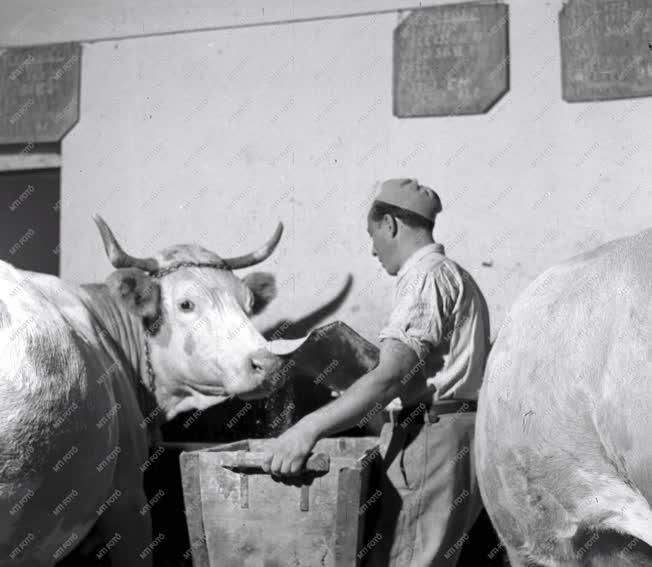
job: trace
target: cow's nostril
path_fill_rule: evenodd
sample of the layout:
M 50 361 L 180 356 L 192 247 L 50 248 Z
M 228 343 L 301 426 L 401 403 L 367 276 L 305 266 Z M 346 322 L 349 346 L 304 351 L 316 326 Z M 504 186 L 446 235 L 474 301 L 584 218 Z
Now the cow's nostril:
M 250 359 L 250 363 L 252 371 L 259 373 L 263 371 L 264 367 L 264 366 L 261 360 L 253 357 L 251 358 Z
M 249 354 L 245 362 L 246 370 L 255 380 L 268 382 L 271 381 L 274 375 L 280 369 L 280 359 L 265 349 L 259 349 Z

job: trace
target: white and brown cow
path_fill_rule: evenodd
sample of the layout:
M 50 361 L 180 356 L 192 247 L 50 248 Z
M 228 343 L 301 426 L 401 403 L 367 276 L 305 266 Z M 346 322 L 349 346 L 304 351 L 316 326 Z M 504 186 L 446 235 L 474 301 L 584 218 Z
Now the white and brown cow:
M 552 268 L 535 280 L 514 304 L 492 350 L 480 396 L 476 430 L 477 473 L 486 508 L 507 548 L 512 566 L 652 566 L 652 322 L 652 229 L 634 236 L 614 241 Z
M 0 565 L 32 567 L 52 565 L 73 550 L 96 522 L 114 566 L 151 565 L 151 530 L 142 481 L 148 458 L 148 433 L 155 432 L 158 414 L 168 419 L 185 410 L 206 408 L 235 395 L 245 398 L 262 398 L 283 383 L 282 360 L 270 351 L 281 352 L 259 334 L 248 317 L 262 309 L 275 294 L 274 279 L 270 274 L 254 273 L 241 280 L 231 270 L 256 264 L 269 256 L 281 237 L 282 225 L 267 244 L 255 253 L 226 260 L 197 245 L 173 246 L 146 260 L 126 255 L 103 220 L 95 216 L 109 259 L 116 269 L 102 285 L 75 286 L 52 276 L 18 270 L 0 261 Z

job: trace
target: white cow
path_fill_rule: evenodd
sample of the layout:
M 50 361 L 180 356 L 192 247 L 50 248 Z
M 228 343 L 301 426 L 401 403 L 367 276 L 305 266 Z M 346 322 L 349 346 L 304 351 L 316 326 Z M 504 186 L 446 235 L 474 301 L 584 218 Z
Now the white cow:
M 282 385 L 285 375 L 277 350 L 258 333 L 248 317 L 262 309 L 275 294 L 273 275 L 258 273 L 239 279 L 230 270 L 256 264 L 269 256 L 280 239 L 282 225 L 259 252 L 226 260 L 195 244 L 167 248 L 151 258 L 134 258 L 124 252 L 103 220 L 95 217 L 109 258 L 115 269 L 104 285 L 75 286 L 52 276 L 18 270 L 0 261 L 0 566 L 47 567 L 64 557 L 82 540 L 96 522 L 106 545 L 100 553 L 108 553 L 114 566 L 151 565 L 151 528 L 143 487 L 143 472 L 148 466 L 148 435 L 157 431 L 157 418 L 171 418 L 184 410 L 206 408 L 235 395 L 248 399 L 263 397 Z
M 477 474 L 486 508 L 507 549 L 512 566 L 652 566 L 652 332 L 652 229 L 636 235 L 609 243 L 552 268 L 535 280 L 514 304 L 492 350 L 480 396 L 476 425 Z

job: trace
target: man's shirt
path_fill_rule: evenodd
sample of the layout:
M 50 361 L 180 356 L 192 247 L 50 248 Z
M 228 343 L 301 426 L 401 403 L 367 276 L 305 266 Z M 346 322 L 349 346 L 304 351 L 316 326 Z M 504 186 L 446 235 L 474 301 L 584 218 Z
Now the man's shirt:
M 387 324 L 380 332 L 380 340 L 389 338 L 399 340 L 413 349 L 419 357 L 419 364 L 401 380 L 405 386 L 401 397 L 402 405 L 408 407 L 423 401 L 454 399 L 477 399 L 483 376 L 490 338 L 489 316 L 486 302 L 478 286 L 466 271 L 444 255 L 444 248 L 440 243 L 425 245 L 409 257 L 399 271 L 393 309 Z

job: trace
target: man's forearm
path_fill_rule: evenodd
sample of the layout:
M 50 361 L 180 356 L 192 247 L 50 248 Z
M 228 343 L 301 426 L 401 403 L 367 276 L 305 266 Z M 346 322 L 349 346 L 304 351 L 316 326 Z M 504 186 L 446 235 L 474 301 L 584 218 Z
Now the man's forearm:
M 361 427 L 367 421 L 386 406 L 390 401 L 398 395 L 400 388 L 400 380 L 390 380 L 378 374 L 378 368 L 364 375 L 332 402 L 302 419 L 314 430 L 317 439 L 326 436 L 348 429 L 357 425 Z

